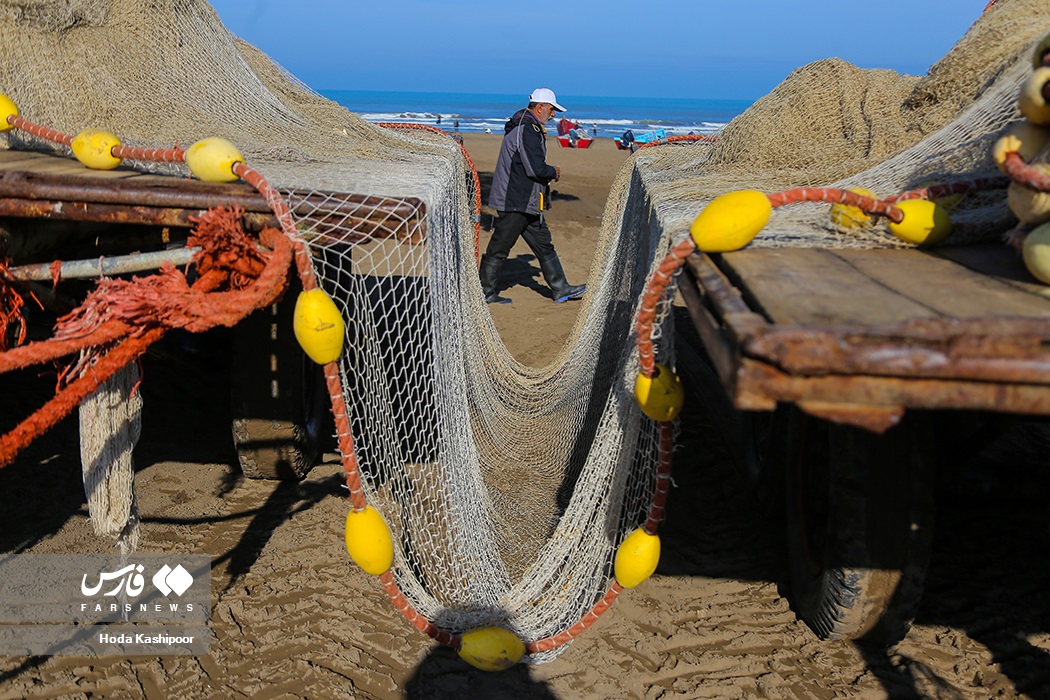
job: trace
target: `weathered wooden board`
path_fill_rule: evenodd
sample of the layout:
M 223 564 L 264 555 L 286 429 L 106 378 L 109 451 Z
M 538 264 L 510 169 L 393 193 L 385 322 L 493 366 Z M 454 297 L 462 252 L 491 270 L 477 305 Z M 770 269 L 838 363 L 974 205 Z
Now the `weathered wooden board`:
M 718 256 L 690 255 L 681 293 L 726 389 L 740 409 L 770 409 L 779 401 L 793 402 L 819 415 L 882 430 L 907 407 L 984 409 L 1050 415 L 1050 294 L 1027 273 L 1017 252 L 998 244 L 933 251 L 893 250 L 750 249 Z
M 37 152 L 0 150 L 0 219 L 66 220 L 87 223 L 190 228 L 195 218 L 211 207 L 237 205 L 246 210 L 245 225 L 251 230 L 278 225 L 266 198 L 246 183 L 206 183 L 195 179 L 144 174 L 123 166 L 109 171 L 90 170 L 72 158 Z M 393 198 L 349 193 L 295 192 L 286 197 L 292 212 L 307 224 L 305 236 L 336 245 L 350 245 L 368 240 L 390 239 L 402 242 L 419 242 L 426 237 L 426 208 L 418 198 Z
M 773 321 L 782 326 L 812 326 L 839 325 L 882 326 L 930 317 L 967 318 L 1000 317 L 1007 316 L 1050 317 L 1050 300 L 1040 295 L 1041 286 L 1024 282 L 1025 269 L 1016 253 L 1005 246 L 969 246 L 971 264 L 978 265 L 982 258 L 992 273 L 979 272 L 945 257 L 918 250 L 861 250 L 757 249 L 725 254 L 722 265 L 732 279 L 742 281 L 742 293 Z M 999 276 L 1009 270 L 1010 277 Z

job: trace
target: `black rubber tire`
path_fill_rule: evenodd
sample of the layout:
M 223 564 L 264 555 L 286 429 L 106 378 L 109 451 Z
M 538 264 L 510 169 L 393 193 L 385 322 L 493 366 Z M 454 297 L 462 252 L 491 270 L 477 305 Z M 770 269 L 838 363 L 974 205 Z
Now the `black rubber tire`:
M 900 424 L 881 435 L 816 419 L 795 410 L 790 413 L 785 484 L 790 601 L 797 614 L 823 639 L 846 639 L 883 646 L 899 642 L 909 631 L 923 592 L 932 541 L 934 507 L 931 442 L 921 415 L 908 414 Z
M 736 458 L 745 477 L 747 488 L 764 515 L 779 523 L 784 518 L 784 479 L 790 412 L 794 409 L 787 405 L 779 405 L 774 411 L 739 411 L 739 418 L 741 439 Z
M 315 464 L 331 427 L 331 411 L 322 369 L 305 355 L 293 335 L 292 316 L 299 286 L 293 285 L 281 300 L 270 307 L 256 311 L 238 324 L 232 331 L 231 399 L 233 440 L 242 472 L 250 479 L 301 480 Z

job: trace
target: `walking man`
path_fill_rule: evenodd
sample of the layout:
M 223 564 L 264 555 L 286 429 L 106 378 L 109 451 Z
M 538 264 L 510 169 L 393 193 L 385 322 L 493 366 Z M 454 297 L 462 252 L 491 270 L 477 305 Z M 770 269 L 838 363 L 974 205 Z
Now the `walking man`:
M 482 257 L 479 272 L 486 303 L 511 303 L 510 299 L 498 295 L 499 275 L 507 256 L 519 237 L 523 237 L 536 256 L 544 278 L 551 290 L 554 301 L 559 303 L 582 296 L 587 286 L 568 284 L 542 211 L 549 206 L 549 183 L 560 179 L 560 168 L 546 164 L 546 137 L 544 126 L 554 114 L 565 110 L 557 101 L 554 92 L 547 88 L 537 88 L 530 96 L 528 106 L 515 113 L 505 125 L 505 132 L 495 170 L 488 204 L 500 214 L 485 253 Z

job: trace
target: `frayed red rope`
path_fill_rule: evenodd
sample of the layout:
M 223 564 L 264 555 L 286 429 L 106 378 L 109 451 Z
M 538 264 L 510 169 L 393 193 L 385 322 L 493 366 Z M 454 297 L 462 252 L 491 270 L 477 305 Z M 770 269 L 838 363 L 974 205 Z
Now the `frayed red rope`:
M 29 366 L 109 343 L 116 344 L 96 360 L 84 374 L 61 389 L 55 397 L 0 440 L 0 467 L 6 466 L 31 442 L 53 426 L 118 370 L 139 357 L 170 328 L 182 328 L 196 333 L 221 325 L 233 326 L 254 310 L 269 305 L 285 291 L 293 252 L 291 242 L 275 229 L 265 229 L 260 235 L 261 242 L 273 250 L 265 256 L 253 251 L 264 263 L 255 280 L 238 289 L 229 288 L 245 282 L 246 271 L 254 268 L 254 262 L 229 258 L 222 249 L 217 257 L 202 252 L 209 273 L 201 275 L 191 288 L 182 274 L 168 263 L 158 275 L 130 280 L 102 280 L 81 307 L 59 319 L 54 339 L 31 344 L 0 354 L 0 372 Z M 205 215 L 197 225 L 198 242 L 206 242 L 210 234 L 220 237 L 248 236 L 239 226 L 238 211 L 217 209 Z

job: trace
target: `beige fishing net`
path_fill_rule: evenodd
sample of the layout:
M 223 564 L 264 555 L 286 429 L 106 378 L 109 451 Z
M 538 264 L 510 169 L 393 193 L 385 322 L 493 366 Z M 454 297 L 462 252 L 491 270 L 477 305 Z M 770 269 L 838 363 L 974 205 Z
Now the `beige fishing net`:
M 453 634 L 485 625 L 505 626 L 527 641 L 549 637 L 577 623 L 609 587 L 615 546 L 647 517 L 657 451 L 655 424 L 642 416 L 631 393 L 638 370 L 633 324 L 645 280 L 709 198 L 737 188 L 771 191 L 802 185 L 862 185 L 883 196 L 933 181 L 992 173 L 989 143 L 1016 116 L 1013 102 L 1030 46 L 1050 25 L 1050 1 L 1001 0 L 924 79 L 858 68 L 833 58 L 801 68 L 727 127 L 715 144 L 665 145 L 640 151 L 627 162 L 610 194 L 584 302 L 570 338 L 554 362 L 540 369 L 521 365 L 505 349 L 483 300 L 477 276 L 470 181 L 458 144 L 442 134 L 376 128 L 310 91 L 253 48 L 231 36 L 204 0 L 87 0 L 59 2 L 0 0 L 0 91 L 10 96 L 28 119 L 72 134 L 89 127 L 107 128 L 128 144 L 166 146 L 218 135 L 238 144 L 250 164 L 284 192 L 332 201 L 328 192 L 422 199 L 427 209 L 423 227 L 396 238 L 361 237 L 327 210 L 299 211 L 296 224 L 309 245 L 316 273 L 345 316 L 347 347 L 339 366 L 357 455 L 365 477 L 366 495 L 390 523 L 395 541 L 394 577 L 414 608 Z M 755 245 L 899 245 L 877 228 L 844 234 L 830 226 L 827 205 L 805 204 L 780 208 Z M 965 198 L 955 208 L 968 236 L 996 235 L 1010 224 L 1003 193 Z M 673 365 L 672 330 L 664 313 L 656 337 L 658 360 Z M 6 138 L 11 148 L 54 148 L 14 132 Z M 185 177 L 183 165 L 140 166 Z M 536 661 L 551 659 L 556 650 L 535 654 Z

